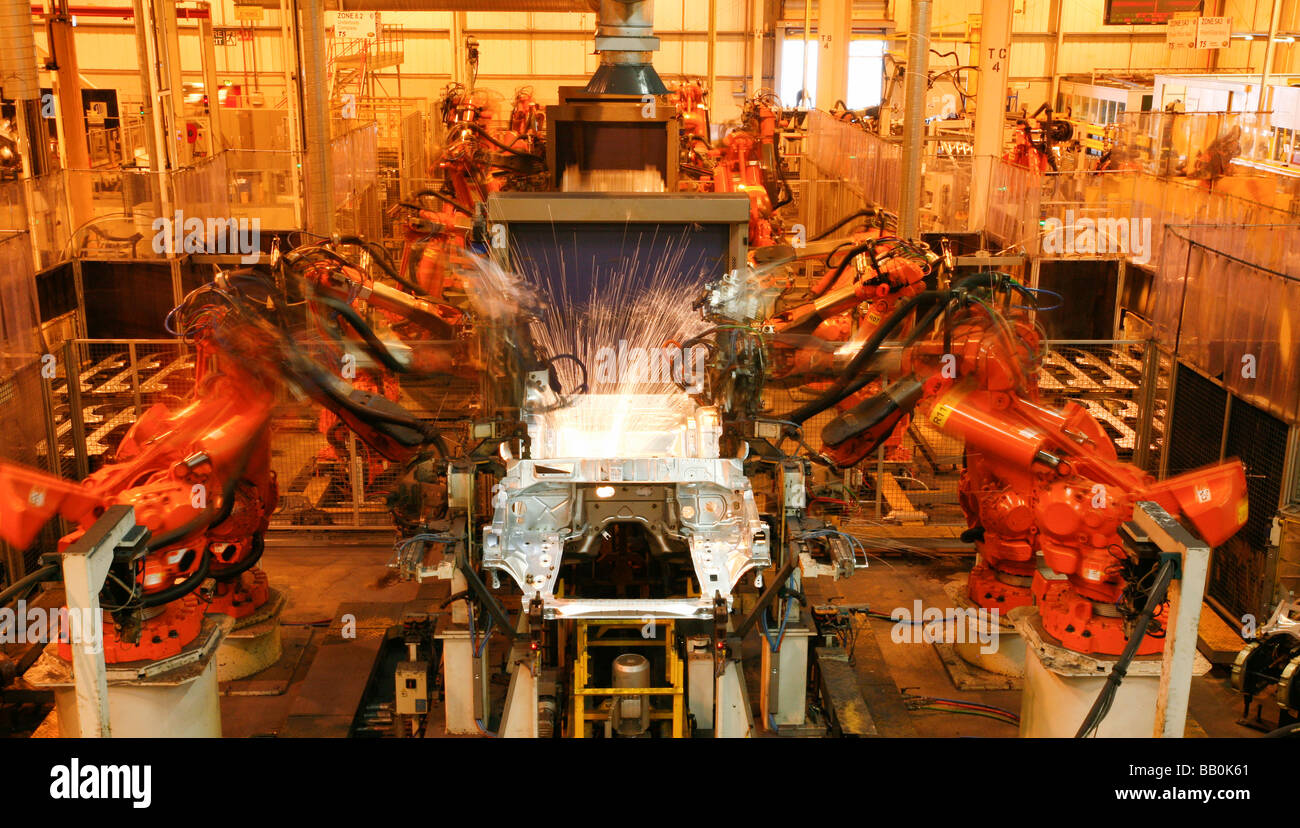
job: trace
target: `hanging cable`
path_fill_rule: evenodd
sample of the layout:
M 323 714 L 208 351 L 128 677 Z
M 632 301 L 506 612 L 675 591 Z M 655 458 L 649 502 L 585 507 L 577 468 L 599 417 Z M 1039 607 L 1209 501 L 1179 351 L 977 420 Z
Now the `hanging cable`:
M 1112 668 L 1105 684 L 1076 734 L 1074 738 L 1084 738 L 1095 734 L 1111 708 L 1118 690 L 1154 616 L 1164 602 L 1167 591 L 1174 577 L 1175 561 L 1171 557 L 1161 565 L 1143 611 L 1137 619 L 1132 632 L 1120 657 Z

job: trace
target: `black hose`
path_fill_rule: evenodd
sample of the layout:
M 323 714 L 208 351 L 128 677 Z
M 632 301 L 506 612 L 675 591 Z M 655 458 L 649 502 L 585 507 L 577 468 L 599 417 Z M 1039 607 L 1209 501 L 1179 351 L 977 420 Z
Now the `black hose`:
M 389 370 L 398 373 L 408 373 L 408 368 L 397 359 L 378 338 L 371 327 L 364 321 L 356 310 L 347 303 L 333 297 L 317 295 L 314 299 L 332 309 L 345 319 L 360 336 L 367 346 L 367 350 Z
M 873 251 L 877 240 L 873 240 L 854 246 L 844 256 L 838 265 L 834 267 L 833 274 L 828 278 L 824 277 L 818 282 L 824 282 L 826 286 L 824 290 L 820 292 L 814 288 L 813 293 L 818 296 L 830 290 L 838 281 L 850 262 L 862 253 L 869 253 Z
M 820 241 L 826 238 L 855 219 L 860 217 L 867 218 L 874 218 L 878 215 L 874 209 L 869 208 L 857 211 L 843 218 L 827 229 L 811 239 L 812 242 Z
M 837 403 L 851 392 L 846 390 L 850 382 L 866 367 L 888 335 L 921 303 L 950 298 L 947 291 L 926 291 L 905 300 L 864 344 L 832 386 L 815 399 L 806 403 L 782 418 L 800 424 Z
M 917 322 L 909 333 L 900 343 L 900 347 L 904 349 L 914 343 L 917 339 L 926 334 L 935 321 L 951 307 L 952 301 L 937 304 L 926 312 Z M 843 391 L 842 399 L 851 396 L 874 379 L 874 372 L 865 372 L 850 381 Z M 945 353 L 951 353 L 951 347 L 945 349 Z
M 471 599 L 472 595 L 471 590 L 465 589 L 451 595 L 439 605 L 439 609 L 444 609 L 452 603 L 458 600 L 464 599 L 468 601 Z
M 581 372 L 582 378 L 578 388 L 572 393 L 580 395 L 586 393 L 588 389 L 588 373 L 587 368 L 584 362 L 574 354 L 570 353 L 563 353 L 550 358 L 547 362 L 548 372 L 552 370 L 555 363 L 562 360 L 567 360 L 571 361 L 577 365 Z
M 1119 687 L 1138 649 L 1145 637 L 1147 627 L 1164 601 L 1168 589 L 1174 577 L 1175 560 L 1169 559 L 1161 565 L 1143 610 L 1139 617 L 1122 653 L 1110 673 L 1105 684 L 1076 734 L 1074 738 L 1084 738 L 1096 730 L 1109 711 Z
M 477 132 L 485 138 L 491 143 L 504 151 L 512 154 L 518 156 L 531 159 L 540 163 L 545 163 L 545 159 L 533 153 L 522 151 L 509 146 L 503 143 L 490 134 L 487 129 L 476 123 L 470 122 L 464 124 Z
M 227 478 L 222 490 L 222 502 L 219 510 L 213 510 L 210 506 L 185 524 L 161 535 L 155 536 L 151 539 L 146 549 L 146 553 L 152 553 L 176 542 L 199 530 L 218 525 L 226 520 L 233 510 L 235 488 L 243 476 L 258 440 L 254 438 L 248 441 L 236 464 L 235 470 Z
M 915 325 L 906 343 L 914 342 L 938 317 L 949 304 L 970 289 L 1000 285 L 1005 275 L 990 271 L 968 276 L 948 290 L 922 292 L 904 301 L 864 344 L 833 385 L 818 397 L 786 415 L 784 419 L 801 424 L 811 417 L 829 408 L 870 382 L 870 375 L 863 372 L 887 336 L 898 327 L 910 312 L 924 302 L 942 300 Z
M 141 607 L 148 608 L 162 605 L 178 599 L 188 594 L 198 587 L 207 576 L 211 561 L 211 551 L 205 550 L 194 573 L 184 581 L 166 588 L 158 592 L 144 595 L 141 599 Z
M 332 389 L 333 375 L 329 374 L 308 358 L 301 357 L 306 365 L 299 371 L 299 381 L 304 385 L 316 388 L 320 394 L 330 398 L 334 403 L 347 410 L 361 420 L 368 423 L 381 422 L 404 427 L 416 432 L 431 443 L 441 458 L 447 458 L 447 449 L 441 434 L 436 427 L 412 416 L 391 414 L 371 409 L 354 402 L 349 396 L 336 394 Z
M 1277 738 L 1296 737 L 1300 736 L 1300 722 L 1295 722 L 1276 729 L 1265 734 L 1265 738 Z
M 824 257 L 823 262 L 826 269 L 833 269 L 839 265 L 832 263 L 833 256 L 840 251 L 846 248 L 852 246 L 852 241 L 844 241 L 834 248 Z
M 449 205 L 467 215 L 473 216 L 473 211 L 469 208 L 461 204 L 452 198 L 436 191 L 429 189 L 425 189 L 413 194 L 418 198 L 424 196 L 431 196 Z
M 25 593 L 28 589 L 45 580 L 52 580 L 54 575 L 59 572 L 61 568 L 59 564 L 49 564 L 37 569 L 16 581 L 0 593 L 0 608 L 6 605 L 13 599 Z
M 262 533 L 253 533 L 252 538 L 252 545 L 249 557 L 227 568 L 212 572 L 212 577 L 220 581 L 231 580 L 252 568 L 258 563 L 263 555 L 265 547 L 264 539 Z
M 362 247 L 370 253 L 372 258 L 388 276 L 412 292 L 419 296 L 427 295 L 423 289 L 416 283 L 409 280 L 399 272 L 389 259 L 386 251 L 377 243 L 365 240 L 355 235 L 349 235 L 340 237 L 340 243 L 356 245 Z

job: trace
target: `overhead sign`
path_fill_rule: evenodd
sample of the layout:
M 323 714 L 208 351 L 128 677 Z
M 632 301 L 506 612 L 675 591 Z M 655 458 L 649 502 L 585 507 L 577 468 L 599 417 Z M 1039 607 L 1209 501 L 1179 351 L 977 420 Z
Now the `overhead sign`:
M 1195 45 L 1198 19 L 1194 17 L 1190 18 L 1175 18 L 1168 21 L 1166 29 L 1167 43 L 1170 47 L 1185 47 L 1190 48 Z
M 1231 35 L 1232 17 L 1203 17 L 1198 20 L 1196 48 L 1201 49 L 1216 49 L 1228 47 Z
M 1172 47 L 1184 47 L 1202 50 L 1228 48 L 1231 35 L 1231 17 L 1199 17 L 1197 18 L 1178 18 L 1170 19 L 1167 24 L 1167 44 Z
M 378 12 L 345 11 L 334 12 L 334 37 L 345 39 L 372 39 L 376 38 Z
M 262 22 L 264 15 L 264 11 L 261 6 L 251 5 L 240 5 L 236 4 L 234 8 L 235 17 L 238 21 L 251 23 Z

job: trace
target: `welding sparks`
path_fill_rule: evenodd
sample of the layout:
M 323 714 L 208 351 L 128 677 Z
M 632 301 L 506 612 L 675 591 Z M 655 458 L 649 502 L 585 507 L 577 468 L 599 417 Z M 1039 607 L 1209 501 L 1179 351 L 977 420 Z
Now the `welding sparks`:
M 534 337 L 549 355 L 572 354 L 585 366 L 588 397 L 575 400 L 568 408 L 548 414 L 554 432 L 563 436 L 553 450 L 579 457 L 645 456 L 670 453 L 683 442 L 663 436 L 691 418 L 697 406 L 687 391 L 700 391 L 706 350 L 702 345 L 682 347 L 708 328 L 693 305 L 708 277 L 709 263 L 692 258 L 688 235 L 664 238 L 655 230 L 637 231 L 629 226 L 617 257 L 602 261 L 596 252 L 567 251 L 557 244 L 559 262 L 532 260 L 525 256 L 511 257 L 524 265 L 520 274 L 552 297 L 533 324 Z M 583 370 L 566 359 L 553 364 L 563 387 L 570 392 L 582 385 Z M 590 281 L 585 285 L 569 283 L 580 262 L 589 266 Z

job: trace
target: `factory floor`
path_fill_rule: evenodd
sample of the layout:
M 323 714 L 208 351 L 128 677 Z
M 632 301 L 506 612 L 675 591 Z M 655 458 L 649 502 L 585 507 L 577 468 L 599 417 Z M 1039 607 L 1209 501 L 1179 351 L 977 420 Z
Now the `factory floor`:
M 358 668 L 373 662 L 374 643 L 367 654 L 366 645 L 409 611 L 436 610 L 447 589 L 442 582 L 418 584 L 393 580 L 386 567 L 392 549 L 372 543 L 351 544 L 334 540 L 304 546 L 269 544 L 263 562 L 273 587 L 284 591 L 287 601 L 282 617 L 284 653 L 279 663 L 251 678 L 223 685 L 222 707 L 223 733 L 230 737 L 345 734 L 352 720 L 349 709 L 329 709 L 331 694 L 341 702 L 366 682 Z M 933 643 L 895 643 L 891 638 L 892 621 L 859 619 L 852 663 L 878 735 L 888 737 L 1016 737 L 1016 727 L 995 719 L 943 711 L 907 709 L 902 693 L 976 702 L 1018 712 L 1021 692 L 1017 689 L 958 690 Z M 969 568 L 969 556 L 939 554 L 927 557 L 895 556 L 872 560 L 871 567 L 844 581 L 821 579 L 804 583 L 812 603 L 865 604 L 886 615 L 895 607 L 911 607 L 917 598 L 926 606 L 951 606 L 943 585 Z M 1236 723 L 1241 711 L 1240 697 L 1230 688 L 1225 667 L 1193 680 L 1188 736 L 1251 737 L 1259 733 Z M 332 636 L 344 611 L 357 618 L 358 637 L 344 646 Z M 757 711 L 756 664 L 748 667 Z M 757 632 L 745 650 L 757 653 Z

